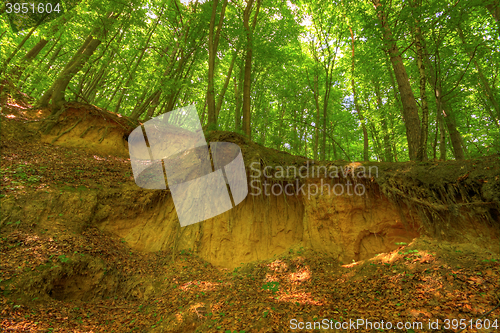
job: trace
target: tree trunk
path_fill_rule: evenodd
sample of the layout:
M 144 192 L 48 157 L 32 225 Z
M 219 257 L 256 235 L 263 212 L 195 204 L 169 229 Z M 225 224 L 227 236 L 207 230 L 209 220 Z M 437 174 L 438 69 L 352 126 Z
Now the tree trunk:
M 421 31 L 419 27 L 415 27 L 415 38 L 417 54 L 417 66 L 419 70 L 420 82 L 420 95 L 422 114 L 422 123 L 420 137 L 420 145 L 417 158 L 420 161 L 428 159 L 427 152 L 428 125 L 429 121 L 428 119 L 429 113 L 426 92 L 426 76 L 424 62 L 424 57 L 427 57 L 424 54 L 425 47 L 423 44 L 423 39 L 421 35 Z
M 420 143 L 420 122 L 417 105 L 401 55 L 395 39 L 394 39 L 387 20 L 387 16 L 382 9 L 382 6 L 379 0 L 372 0 L 377 12 L 378 17 L 382 27 L 384 43 L 389 54 L 401 97 L 403 108 L 403 116 L 405 124 L 409 151 L 409 156 L 410 160 L 417 160 Z
M 368 151 L 369 145 L 368 135 L 367 131 L 364 117 L 357 101 L 357 98 L 355 86 L 354 72 L 355 68 L 355 55 L 354 36 L 353 31 L 351 27 L 349 28 L 351 35 L 352 58 L 351 71 L 351 83 L 353 94 L 353 101 L 355 110 L 358 114 L 358 118 L 361 124 L 363 135 L 363 143 L 364 141 L 363 148 L 364 146 L 363 153 L 363 161 L 369 161 Z
M 373 121 L 370 121 L 369 124 L 371 131 L 373 145 L 375 148 L 375 153 L 377 157 L 377 161 L 381 161 L 382 160 L 381 155 L 382 157 L 381 150 L 382 152 L 381 145 L 379 139 L 379 137 L 375 127 Z M 367 103 L 367 109 L 371 111 L 371 107 L 368 96 L 365 93 L 364 98 Z
M 82 95 L 88 103 L 93 103 L 99 86 L 105 84 L 106 77 L 110 70 L 109 65 L 113 60 L 117 53 L 114 48 L 105 59 L 102 60 L 101 65 L 99 69 L 92 79 L 89 84 L 86 85 L 82 93 Z M 119 46 L 127 29 L 122 29 L 122 31 L 117 41 L 116 42 Z M 106 52 L 108 48 L 106 48 L 103 53 Z
M 391 142 L 387 124 L 387 113 L 382 103 L 380 91 L 380 87 L 378 79 L 373 80 L 378 110 L 382 117 L 381 123 L 383 134 L 384 156 L 384 162 L 393 162 L 393 159 L 391 147 Z
M 243 76 L 244 72 L 241 68 L 239 78 L 237 83 L 236 78 L 237 77 L 234 78 L 235 100 L 235 131 L 240 131 L 241 129 L 241 102 L 242 98 L 241 97 L 241 88 L 243 84 Z
M 440 138 L 440 146 L 439 144 L 440 152 L 440 160 L 445 161 L 446 159 L 446 135 L 444 125 L 443 117 L 441 112 L 440 111 L 441 107 L 441 103 L 439 95 L 436 98 L 437 102 L 436 102 L 438 107 L 437 110 L 437 117 L 439 126 Z
M 144 123 L 145 122 L 149 120 L 153 117 L 155 111 L 159 103 L 159 100 L 161 95 L 161 91 L 157 91 L 153 99 L 152 100 L 149 108 L 144 119 Z
M 218 101 L 215 109 L 216 115 L 216 119 L 218 119 L 219 115 L 222 105 L 223 100 L 229 84 L 234 66 L 237 56 L 237 51 L 235 50 L 233 54 L 233 55 L 230 66 L 227 73 L 223 88 L 219 94 Z
M 464 151 L 462 146 L 462 142 L 461 135 L 457 130 L 453 112 L 450 105 L 441 97 L 446 94 L 442 92 L 440 80 L 436 78 L 435 71 L 430 61 L 426 56 L 426 64 L 429 69 L 430 76 L 428 76 L 428 80 L 435 93 L 436 98 L 439 103 L 437 103 L 438 108 L 437 110 L 443 118 L 449 133 L 452 146 L 454 152 L 454 156 L 456 160 L 464 160 Z
M 0 78 L 5 71 L 6 71 L 9 64 L 25 43 L 31 36 L 34 32 L 37 27 L 36 25 L 35 25 L 17 46 L 11 54 L 5 61 L 0 69 Z
M 256 10 L 253 18 L 252 27 L 250 27 L 250 17 L 253 5 L 255 0 L 247 0 L 247 5 L 244 12 L 243 18 L 243 22 L 246 34 L 246 40 L 247 40 L 245 61 L 243 91 L 243 103 L 242 107 L 243 119 L 243 131 L 248 138 L 251 138 L 251 71 L 252 63 L 253 41 L 253 32 L 257 22 L 257 18 L 262 0 L 257 0 Z
M 435 132 L 434 141 L 432 145 L 433 149 L 433 159 L 436 160 L 437 158 L 437 146 L 439 130 L 439 123 L 438 114 L 436 114 L 436 118 L 435 123 L 436 121 Z
M 206 99 L 208 108 L 208 127 L 214 130 L 217 125 L 217 114 L 215 102 L 215 97 L 214 76 L 216 64 L 215 63 L 221 29 L 222 29 L 223 21 L 228 0 L 223 0 L 221 12 L 219 16 L 219 21 L 217 27 L 215 27 L 215 22 L 219 0 L 213 0 L 209 32 L 208 49 L 209 54 L 208 71 L 208 80 L 207 95 Z
M 319 96 L 318 75 L 315 75 L 314 80 L 314 96 L 316 109 L 315 130 L 314 138 L 313 155 L 313 159 L 316 160 L 318 155 L 318 151 L 319 131 L 320 109 L 319 102 Z

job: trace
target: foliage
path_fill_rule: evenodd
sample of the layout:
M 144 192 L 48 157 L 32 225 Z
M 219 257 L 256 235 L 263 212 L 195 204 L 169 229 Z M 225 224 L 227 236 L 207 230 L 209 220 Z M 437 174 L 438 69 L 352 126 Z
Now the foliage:
M 388 160 L 383 150 L 390 146 L 394 160 L 408 160 L 408 145 L 397 78 L 389 60 L 388 51 L 374 4 L 379 1 L 273 1 L 262 2 L 253 33 L 251 87 L 252 139 L 270 147 L 317 159 L 363 159 L 363 132 L 358 112 L 363 114 L 369 140 L 369 160 Z M 86 102 L 126 115 L 147 119 L 181 106 L 195 103 L 204 125 L 208 121 L 206 103 L 208 60 L 208 29 L 212 8 L 212 1 L 133 1 L 125 3 L 105 0 L 89 0 L 71 4 L 63 14 L 37 27 L 28 39 L 28 29 L 16 32 L 9 28 L 10 17 L 5 12 L 0 16 L 2 76 L 13 81 L 23 91 L 39 100 L 50 88 L 64 68 L 71 65 L 89 34 L 102 42 L 70 80 L 65 92 L 65 100 Z M 412 0 L 408 3 L 380 1 L 380 8 L 387 13 L 387 25 L 401 54 L 417 104 L 421 105 L 415 41 L 417 28 L 423 40 L 429 118 L 426 151 L 428 158 L 458 157 L 457 145 L 462 146 L 467 159 L 499 152 L 499 106 L 498 76 L 500 59 L 498 25 L 486 5 L 480 1 L 466 2 Z M 243 24 L 245 1 L 230 1 L 227 6 L 216 57 L 215 78 L 215 98 L 221 102 L 216 126 L 212 125 L 209 129 L 239 131 L 236 125 L 241 114 L 242 81 L 245 58 L 246 33 Z M 42 39 L 47 43 L 31 59 L 28 51 L 34 50 Z M 355 108 L 351 82 L 354 78 L 359 110 Z M 355 55 L 352 59 L 350 28 L 353 32 Z M 437 103 L 446 104 L 446 109 L 438 111 Z M 437 94 L 433 84 L 438 84 L 441 90 Z M 446 126 L 439 126 L 444 119 Z

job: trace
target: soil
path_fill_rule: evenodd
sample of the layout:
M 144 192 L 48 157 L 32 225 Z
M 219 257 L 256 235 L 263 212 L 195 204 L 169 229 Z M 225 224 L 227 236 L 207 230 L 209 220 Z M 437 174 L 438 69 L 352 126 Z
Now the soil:
M 499 226 L 499 172 L 497 155 L 476 160 L 414 163 L 366 163 L 362 165 L 377 165 L 380 171 L 375 190 L 408 210 L 415 209 L 422 218 L 421 236 L 410 242 L 394 244 L 394 249 L 365 260 L 343 262 L 331 254 L 300 246 L 292 246 L 274 257 L 240 264 L 231 269 L 210 263 L 193 249 L 171 247 L 155 251 L 139 251 L 132 241 L 102 228 L 102 221 L 113 219 L 113 211 L 101 204 L 103 196 L 135 215 L 148 210 L 162 194 L 155 190 L 135 201 L 123 193 L 135 186 L 129 161 L 126 157 L 107 154 L 103 151 L 46 143 L 36 130 L 40 120 L 47 115 L 47 110 L 34 110 L 26 103 L 10 101 L 2 110 L 1 216 L 0 325 L 3 331 L 26 332 L 283 332 L 297 329 L 300 322 L 304 323 L 305 331 L 312 332 L 314 323 L 334 328 L 346 322 L 342 331 L 377 332 L 377 327 L 360 326 L 355 330 L 350 322 L 360 319 L 374 323 L 405 322 L 423 326 L 390 331 L 408 332 L 427 331 L 458 332 L 466 322 L 466 332 L 490 332 L 498 330 L 500 313 L 499 278 L 500 260 L 497 234 L 481 242 L 459 242 L 457 237 L 440 237 L 436 224 L 446 224 L 464 215 L 461 224 L 474 223 L 496 230 Z M 241 145 L 246 164 L 257 160 L 264 165 L 303 165 L 307 159 L 259 146 L 234 133 L 209 132 L 206 141 L 230 141 Z M 125 122 L 114 129 L 116 138 L 130 130 Z M 324 164 L 344 166 L 352 164 L 346 161 L 331 161 Z M 439 329 L 429 329 L 429 325 L 438 321 Z M 67 207 L 84 207 L 75 213 Z M 451 225 L 460 233 L 459 225 Z

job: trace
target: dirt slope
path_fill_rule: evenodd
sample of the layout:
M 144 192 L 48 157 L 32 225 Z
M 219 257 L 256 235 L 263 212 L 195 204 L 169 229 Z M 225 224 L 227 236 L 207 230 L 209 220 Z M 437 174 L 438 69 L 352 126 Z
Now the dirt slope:
M 499 315 L 498 194 L 498 155 L 476 161 L 412 164 L 377 164 L 379 173 L 375 178 L 359 177 L 369 192 L 363 197 L 329 195 L 249 198 L 228 214 L 180 230 L 168 191 L 143 190 L 134 185 L 129 162 L 125 157 L 107 155 L 114 143 L 99 151 L 101 136 L 87 137 L 98 142 L 86 150 L 66 144 L 83 133 L 68 131 L 53 143 L 66 142 L 63 146 L 47 144 L 34 130 L 44 112 L 11 105 L 2 109 L 2 195 L 0 288 L 2 292 L 1 328 L 12 331 L 105 332 L 227 332 L 287 332 L 300 322 L 333 326 L 361 318 L 375 322 L 421 322 L 424 328 L 437 320 L 444 326 L 447 319 L 488 320 L 487 330 L 473 322 L 467 331 L 489 332 Z M 241 145 L 247 166 L 257 160 L 261 168 L 272 166 L 275 173 L 278 165 L 307 165 L 307 159 L 263 148 L 232 133 L 211 133 L 206 141 L 231 141 Z M 321 184 L 322 177 L 307 177 L 300 184 Z M 55 130 L 61 133 L 75 125 L 70 122 Z M 331 181 L 343 184 L 352 178 L 342 176 Z M 345 331 L 375 331 L 364 326 L 354 330 L 352 326 Z M 350 163 L 337 161 L 328 164 L 343 167 Z M 268 181 L 275 183 L 283 180 L 273 176 Z

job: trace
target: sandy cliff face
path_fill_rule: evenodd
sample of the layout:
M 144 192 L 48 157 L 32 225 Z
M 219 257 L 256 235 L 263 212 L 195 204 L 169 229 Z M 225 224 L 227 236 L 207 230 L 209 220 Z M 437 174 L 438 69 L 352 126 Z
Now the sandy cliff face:
M 354 194 L 350 195 L 346 194 L 339 196 L 335 195 L 331 192 L 304 200 L 306 227 L 304 234 L 305 244 L 309 243 L 316 250 L 329 253 L 344 261 L 359 260 L 367 259 L 379 253 L 391 251 L 399 246 L 394 243 L 404 242 L 408 243 L 414 238 L 419 236 L 419 230 L 420 222 L 418 218 L 409 214 L 405 207 L 396 207 L 382 195 L 373 191 L 368 191 L 362 196 Z
M 124 239 L 131 246 L 139 250 L 149 251 L 193 249 L 200 256 L 215 265 L 232 268 L 251 261 L 267 259 L 289 250 L 303 247 L 330 254 L 344 262 L 367 259 L 381 253 L 396 249 L 400 242 L 409 243 L 421 234 L 460 243 L 472 243 L 498 252 L 498 226 L 487 223 L 473 216 L 463 220 L 455 219 L 453 224 L 444 223 L 431 230 L 425 227 L 417 210 L 412 210 L 403 204 L 397 205 L 390 201 L 374 187 L 363 196 L 351 195 L 329 195 L 326 190 L 317 196 L 249 196 L 239 205 L 232 210 L 203 222 L 180 228 L 172 198 L 168 194 L 159 200 L 153 191 L 137 189 L 132 185 L 120 194 L 120 202 L 128 203 L 129 207 L 112 205 L 117 198 L 113 195 L 102 197 L 94 221 L 103 230 L 111 232 Z
M 403 242 L 408 243 L 418 235 L 419 219 L 405 212 L 405 222 L 402 221 L 399 209 L 389 202 L 384 196 L 373 193 L 363 196 L 330 194 L 325 190 L 322 196 L 255 196 L 250 195 L 242 203 L 232 210 L 203 222 L 181 228 L 177 219 L 172 199 L 168 196 L 137 215 L 127 215 L 124 211 L 108 212 L 105 219 L 99 223 L 100 228 L 118 235 L 123 238 L 134 248 L 147 251 L 169 250 L 174 246 L 178 250 L 191 248 L 203 258 L 218 266 L 235 267 L 243 263 L 270 258 L 274 255 L 278 255 L 292 248 L 304 247 L 327 253 L 345 262 L 373 257 L 375 254 L 389 251 L 399 247 L 394 243 Z M 101 207 L 100 211 L 117 210 L 107 205 Z

